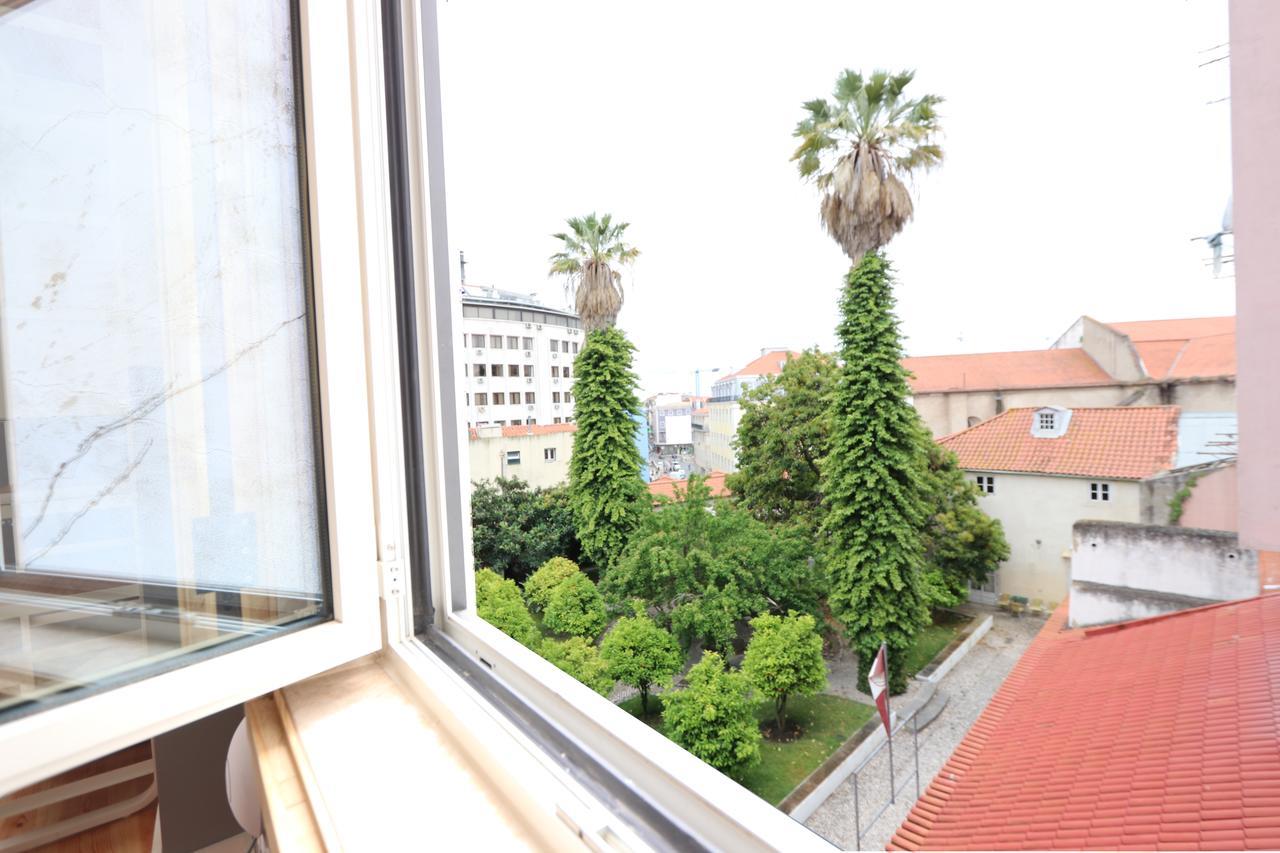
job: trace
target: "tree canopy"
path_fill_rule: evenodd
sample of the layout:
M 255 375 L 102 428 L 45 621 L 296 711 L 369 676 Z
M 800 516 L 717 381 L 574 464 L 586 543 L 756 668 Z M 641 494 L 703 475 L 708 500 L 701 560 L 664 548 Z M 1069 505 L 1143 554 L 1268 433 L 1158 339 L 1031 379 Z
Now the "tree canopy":
M 936 110 L 943 98 L 929 94 L 912 99 L 903 95 L 915 72 L 909 71 L 894 73 L 878 70 L 866 77 L 853 70 L 846 70 L 837 77 L 832 100 L 820 98 L 804 103 L 805 115 L 792 134 L 801 140 L 791 159 L 797 162 L 801 177 L 812 179 L 823 193 L 820 212 L 827 230 L 856 265 L 864 253 L 886 245 L 913 215 L 913 205 L 906 183 L 914 172 L 937 166 L 944 156 L 936 140 L 942 131 Z
M 798 521 L 817 527 L 822 510 L 820 483 L 821 465 L 829 450 L 832 400 L 836 384 L 837 368 L 834 358 L 813 349 L 787 361 L 780 374 L 772 376 L 746 392 L 741 401 L 742 408 L 736 440 L 739 470 L 728 477 L 726 485 L 757 518 L 770 523 Z
M 859 655 L 861 684 L 881 641 L 888 645 L 892 691 L 901 692 L 907 683 L 901 661 L 918 630 L 930 621 L 928 590 L 921 577 L 924 566 L 924 530 L 930 516 L 928 475 L 922 422 L 911 405 L 897 324 L 889 263 L 877 253 L 867 253 L 846 278 L 838 330 L 842 365 L 834 402 L 831 449 L 823 469 L 822 488 L 827 509 L 822 530 L 830 555 L 831 589 L 828 602 L 834 614 L 843 622 Z
M 499 478 L 475 484 L 471 499 L 472 513 L 473 551 L 475 565 L 488 567 L 505 577 L 520 581 L 549 559 L 559 556 L 579 560 L 580 548 L 575 531 L 568 490 L 564 487 L 532 489 L 525 481 L 517 478 Z
M 543 624 L 553 632 L 589 638 L 595 638 L 605 626 L 607 619 L 604 602 L 596 586 L 586 575 L 579 571 L 568 576 L 551 590 L 543 615 Z
M 503 578 L 487 568 L 480 568 L 475 574 L 477 612 L 480 617 L 524 645 L 535 649 L 540 645 L 541 635 L 533 618 L 528 611 L 514 581 Z
M 586 216 L 567 219 L 569 230 L 552 235 L 563 244 L 549 259 L 550 265 L 549 276 L 563 276 L 567 293 L 574 298 L 577 312 L 587 333 L 614 325 L 624 300 L 619 267 L 633 263 L 640 251 L 622 241 L 629 223 L 613 222 L 611 213 L 598 217 L 594 212 Z
M 666 686 L 683 665 L 684 658 L 675 639 L 646 616 L 638 613 L 634 616 L 620 618 L 601 643 L 600 652 L 607 664 L 610 677 L 635 687 L 640 693 L 643 714 L 648 715 L 648 699 L 651 688 Z
M 643 462 L 635 442 L 640 406 L 635 394 L 636 378 L 630 367 L 634 348 L 618 328 L 590 332 L 575 362 L 575 414 L 577 425 L 570 464 L 570 496 L 574 523 L 584 554 L 606 573 L 620 555 L 642 514 L 648 511 L 648 493 L 640 474 Z
M 693 476 L 685 492 L 678 492 L 676 500 L 645 516 L 622 557 L 601 584 L 607 599 L 615 601 L 637 598 L 646 601 L 687 646 L 699 638 L 707 647 L 730 653 L 739 622 L 761 611 L 791 609 L 816 612 L 825 588 L 820 568 L 814 560 L 810 538 L 788 528 L 771 528 L 753 517 L 749 512 L 726 501 L 713 502 L 703 477 Z
M 590 641 L 582 637 L 574 636 L 562 641 L 548 639 L 543 642 L 540 652 L 548 661 L 601 695 L 608 696 L 614 685 L 614 679 L 610 676 L 607 662 L 601 657 L 599 649 Z
M 558 585 L 569 577 L 581 572 L 579 566 L 571 560 L 561 557 L 553 557 L 544 563 L 526 579 L 523 586 L 525 598 L 531 610 L 541 612 L 550 602 L 551 594 Z
M 786 616 L 762 614 L 751 621 L 753 632 L 742 663 L 742 671 L 758 693 L 774 700 L 778 736 L 785 734 L 785 709 L 788 699 L 795 695 L 811 695 L 823 691 L 827 685 L 827 670 L 822 654 L 822 639 L 816 631 L 816 621 L 812 615 L 791 613 Z
M 759 760 L 761 736 L 750 697 L 751 687 L 743 673 L 726 670 L 723 657 L 708 651 L 686 676 L 686 687 L 663 695 L 665 731 L 669 737 L 699 758 L 727 774 L 736 776 Z
M 1009 558 L 1010 550 L 1000 521 L 986 515 L 979 505 L 977 487 L 958 466 L 955 455 L 930 439 L 927 443 L 931 516 L 924 535 L 924 551 L 932 602 L 937 605 L 953 606 L 967 600 L 970 585 L 981 586 L 998 567 L 999 563 Z

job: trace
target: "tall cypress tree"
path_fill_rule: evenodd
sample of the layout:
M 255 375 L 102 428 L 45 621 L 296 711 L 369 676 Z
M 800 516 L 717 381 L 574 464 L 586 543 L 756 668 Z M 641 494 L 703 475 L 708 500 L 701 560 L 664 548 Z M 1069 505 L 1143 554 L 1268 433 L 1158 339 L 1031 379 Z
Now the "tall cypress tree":
M 841 302 L 842 317 L 837 330 L 841 349 L 840 375 L 833 406 L 831 449 L 821 471 L 826 511 L 822 529 L 830 549 L 831 590 L 828 601 L 835 615 L 844 623 L 859 655 L 859 683 L 863 685 L 872 660 L 882 641 L 888 645 L 892 693 L 901 692 L 908 681 L 901 662 L 915 635 L 930 619 L 926 587 L 920 582 L 924 558 L 923 533 L 929 516 L 927 475 L 919 417 L 908 401 L 909 390 L 895 314 L 891 269 L 879 251 L 866 253 L 848 275 Z
M 640 475 L 642 460 L 635 441 L 640 405 L 635 393 L 636 377 L 631 367 L 634 347 L 616 326 L 590 332 L 575 362 L 575 414 L 577 426 L 570 465 L 570 496 L 577 533 L 584 554 L 604 572 L 612 565 L 621 553 L 646 507 L 647 490 Z

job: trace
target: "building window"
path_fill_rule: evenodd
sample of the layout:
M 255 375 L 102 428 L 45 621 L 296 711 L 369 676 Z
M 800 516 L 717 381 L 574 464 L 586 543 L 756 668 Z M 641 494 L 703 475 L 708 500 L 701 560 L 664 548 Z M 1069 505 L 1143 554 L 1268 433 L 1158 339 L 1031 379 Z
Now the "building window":
M 1109 484 L 1105 483 L 1090 483 L 1090 499 L 1096 501 L 1109 501 L 1110 497 Z
M 551 374 L 552 378 L 559 378 L 560 374 L 560 367 L 554 364 L 551 368 Z
M 550 351 L 554 353 L 559 351 L 559 341 L 555 339 L 551 339 L 549 342 L 550 347 Z
M 492 364 L 491 367 L 491 375 L 494 377 L 503 377 L 503 366 L 500 364 Z
M 494 392 L 492 396 L 493 396 L 493 405 L 505 405 L 505 392 Z
M 519 365 L 513 364 L 507 365 L 507 377 L 518 377 L 520 373 Z
M 519 349 L 519 338 L 516 336 L 507 336 L 507 348 L 513 350 Z
M 534 374 L 533 369 L 533 365 L 525 364 L 527 365 L 523 365 L 523 373 L 525 377 L 532 377 Z
M 535 392 L 525 392 L 525 404 L 533 404 L 536 402 L 535 397 Z
M 987 494 L 994 494 L 994 477 L 989 475 L 977 475 L 976 480 L 980 492 Z
M 483 392 L 474 394 L 475 405 L 480 406 L 486 406 L 488 403 L 488 394 Z
M 552 393 L 552 403 L 561 403 L 561 392 L 556 391 Z
M 506 422 L 503 420 L 496 420 L 494 423 L 495 425 L 500 427 L 506 425 Z
M 571 403 L 573 400 L 571 392 L 565 392 L 564 397 L 564 401 L 567 403 Z
M 478 363 L 473 365 L 472 375 L 476 377 L 483 377 L 487 376 L 487 366 L 483 364 Z
M 501 349 L 503 345 L 502 335 L 489 335 L 489 342 L 490 348 Z
M 579 345 L 576 341 L 572 345 L 572 353 L 576 355 L 579 351 Z
M 485 344 L 485 336 L 481 334 L 474 334 L 471 336 L 472 340 L 472 346 L 478 348 L 483 348 Z
M 469 392 L 464 395 L 465 399 L 465 405 L 470 406 L 471 404 L 470 398 L 471 396 Z
M 566 340 L 562 342 L 562 352 L 566 353 L 570 353 L 570 342 Z
M 1038 415 L 1038 428 L 1043 431 L 1053 431 L 1055 428 L 1055 414 L 1051 412 L 1040 412 Z
M 519 426 L 523 423 L 521 419 L 512 419 L 509 423 L 513 426 Z
M 523 337 L 523 349 L 528 350 L 532 350 L 534 345 L 533 338 L 531 337 Z
M 552 447 L 544 448 L 544 461 L 548 462 L 552 462 L 556 461 L 556 448 Z
M 532 426 L 537 424 L 537 422 L 536 418 L 530 418 L 526 421 L 527 425 Z
M 510 451 L 506 451 L 506 464 L 509 466 L 521 464 L 521 455 L 520 451 Z
M 564 378 L 570 378 L 571 376 L 570 368 L 566 365 L 563 369 L 562 374 Z
M 562 422 L 562 418 L 560 417 L 554 417 L 553 420 L 553 424 L 561 424 Z

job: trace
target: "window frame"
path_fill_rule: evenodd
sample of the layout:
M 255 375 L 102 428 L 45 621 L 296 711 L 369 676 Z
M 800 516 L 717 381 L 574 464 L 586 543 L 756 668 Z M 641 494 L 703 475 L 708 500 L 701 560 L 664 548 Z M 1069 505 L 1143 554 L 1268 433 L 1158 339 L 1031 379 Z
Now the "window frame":
M 386 224 L 368 212 L 372 195 L 361 174 L 374 166 L 368 99 L 320 97 L 321 92 L 368 90 L 371 54 L 379 47 L 370 36 L 368 7 L 349 16 L 347 6 L 311 0 L 294 0 L 293 24 L 300 85 L 296 96 L 303 127 L 299 158 L 305 173 L 304 213 L 311 236 L 309 243 L 319 418 L 316 437 L 320 443 L 333 609 L 332 619 L 237 648 L 176 658 L 171 669 L 114 686 L 93 687 L 83 696 L 0 723 L 0 795 L 378 650 L 382 642 L 373 465 L 368 453 L 334 452 L 334 448 L 369 447 L 371 398 L 365 370 L 378 341 L 377 323 L 366 336 L 364 290 L 349 283 L 370 281 L 383 272 L 375 245 Z
M 598 828 L 583 835 L 603 840 L 611 832 L 634 833 L 658 847 L 815 850 L 834 850 L 832 845 L 478 617 L 475 612 L 466 441 L 459 425 L 454 329 L 462 319 L 460 297 L 452 285 L 446 226 L 436 10 L 434 0 L 384 0 L 384 6 L 403 13 L 403 50 L 406 169 L 413 214 L 405 239 L 413 239 L 416 315 L 419 325 L 414 364 L 416 405 L 424 412 L 421 483 L 426 499 L 428 557 L 411 566 L 405 577 L 414 600 L 423 598 L 413 587 L 427 585 L 433 607 L 400 624 L 399 636 L 389 627 L 384 662 L 428 703 L 433 699 L 430 684 L 441 682 L 441 663 L 473 693 L 477 718 L 458 717 L 459 732 L 479 762 L 504 762 L 511 745 L 474 735 L 480 725 L 497 725 L 519 743 L 537 742 L 531 757 L 564 787 L 525 791 L 563 814 L 569 789 L 586 790 L 585 804 Z M 376 448 L 381 465 L 388 457 Z

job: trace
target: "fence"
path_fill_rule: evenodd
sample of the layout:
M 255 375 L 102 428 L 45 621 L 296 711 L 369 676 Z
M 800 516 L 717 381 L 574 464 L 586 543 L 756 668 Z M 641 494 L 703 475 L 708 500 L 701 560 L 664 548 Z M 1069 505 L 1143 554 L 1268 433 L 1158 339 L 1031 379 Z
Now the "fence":
M 924 704 L 920 704 L 906 716 L 897 720 L 889 736 L 867 755 L 863 759 L 850 774 L 853 788 L 856 841 L 857 850 L 862 848 L 862 839 L 891 806 L 897 802 L 901 793 L 914 781 L 916 800 L 920 795 L 920 779 L 917 716 Z M 875 796 L 874 778 L 871 774 L 881 771 L 886 773 L 888 783 L 886 799 L 871 816 L 867 825 L 863 827 L 861 797 L 864 789 L 871 789 L 871 796 Z M 905 729 L 911 730 L 910 755 L 907 762 L 909 771 L 901 783 L 897 783 L 894 762 L 893 741 Z M 881 753 L 887 751 L 886 768 L 871 767 Z M 862 779 L 864 771 L 868 771 L 868 778 Z

